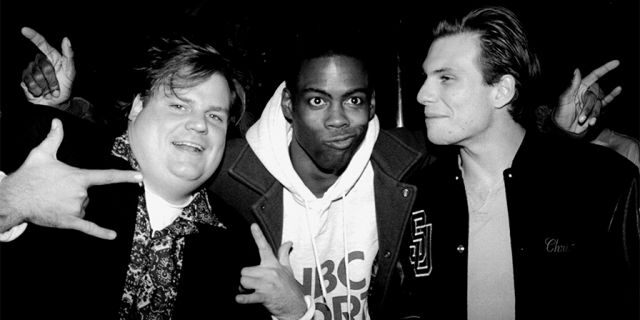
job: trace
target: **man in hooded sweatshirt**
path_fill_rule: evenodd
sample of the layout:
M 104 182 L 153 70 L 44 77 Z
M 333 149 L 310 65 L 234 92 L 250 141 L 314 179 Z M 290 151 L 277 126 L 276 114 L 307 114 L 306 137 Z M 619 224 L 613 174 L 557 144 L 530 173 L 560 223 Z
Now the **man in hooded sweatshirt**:
M 327 33 L 301 40 L 286 72 L 285 84 L 281 84 L 267 104 L 261 116 L 246 134 L 246 139 L 228 147 L 222 172 L 210 188 L 236 208 L 249 220 L 257 223 L 274 249 L 289 241 L 294 244 L 289 256 L 291 270 L 303 289 L 305 295 L 313 297 L 316 317 L 322 319 L 342 319 L 347 314 L 356 319 L 370 318 L 370 314 L 383 315 L 377 307 L 385 304 L 397 259 L 402 230 L 410 214 L 416 187 L 403 181 L 422 159 L 421 146 L 407 143 L 412 140 L 381 129 L 375 113 L 375 97 L 371 67 L 364 46 L 354 45 L 354 38 L 331 38 Z M 268 273 L 253 269 L 243 273 L 243 286 L 246 281 L 261 293 L 261 281 L 267 282 Z M 256 294 L 255 298 L 241 297 L 238 302 L 258 302 L 262 296 Z

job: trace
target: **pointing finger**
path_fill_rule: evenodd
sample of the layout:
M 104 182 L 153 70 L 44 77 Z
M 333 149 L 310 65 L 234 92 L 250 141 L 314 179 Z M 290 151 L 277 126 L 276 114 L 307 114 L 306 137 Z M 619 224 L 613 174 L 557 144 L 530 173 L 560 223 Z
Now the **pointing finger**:
M 602 105 L 603 107 L 610 103 L 611 102 L 621 93 L 622 89 L 619 85 L 618 87 L 614 88 L 609 94 L 602 99 Z
M 277 263 L 276 258 L 271 248 L 258 225 L 254 222 L 251 226 L 251 231 L 255 242 L 258 248 L 261 261 L 261 265 L 266 263 L 270 264 Z
M 59 52 L 54 48 L 50 46 L 44 37 L 33 29 L 26 27 L 21 28 L 21 33 L 27 38 L 35 45 L 37 46 L 40 51 L 46 55 L 49 60 L 53 61 L 57 60 L 60 56 Z
M 107 240 L 111 240 L 115 239 L 116 235 L 115 231 L 109 229 L 103 228 L 92 222 L 78 218 L 73 217 L 65 226 L 60 226 L 67 228 L 77 230 L 89 235 L 99 238 Z
M 606 74 L 610 71 L 618 67 L 620 63 L 619 62 L 618 60 L 613 60 L 606 63 L 593 71 L 587 76 L 583 79 L 583 84 L 587 87 L 591 86 L 594 83 L 600 78 Z
M 81 175 L 85 177 L 85 180 L 88 186 L 101 185 L 120 183 L 138 183 L 142 182 L 142 176 L 140 172 L 132 170 L 120 170 L 112 169 L 100 170 L 78 169 Z

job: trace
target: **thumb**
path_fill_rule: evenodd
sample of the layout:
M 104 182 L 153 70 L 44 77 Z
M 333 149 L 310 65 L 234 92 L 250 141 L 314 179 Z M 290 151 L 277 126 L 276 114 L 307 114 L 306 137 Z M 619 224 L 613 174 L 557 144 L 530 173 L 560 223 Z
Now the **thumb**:
M 62 123 L 59 119 L 53 119 L 51 124 L 51 128 L 47 136 L 40 144 L 37 148 L 46 153 L 50 155 L 55 159 L 57 159 L 56 157 L 57 151 L 63 139 L 64 135 Z
M 574 76 L 573 76 L 571 84 L 567 91 L 565 93 L 576 93 L 580 85 L 582 79 L 580 70 L 576 68 L 574 71 Z
M 282 265 L 290 269 L 291 268 L 290 264 L 290 260 L 289 257 L 293 244 L 291 241 L 287 241 L 281 245 L 278 251 L 278 259 L 281 265 Z
M 71 46 L 71 43 L 68 37 L 64 37 L 63 41 L 62 42 L 62 50 L 63 56 L 64 56 L 70 59 L 73 59 L 74 54 L 73 50 Z

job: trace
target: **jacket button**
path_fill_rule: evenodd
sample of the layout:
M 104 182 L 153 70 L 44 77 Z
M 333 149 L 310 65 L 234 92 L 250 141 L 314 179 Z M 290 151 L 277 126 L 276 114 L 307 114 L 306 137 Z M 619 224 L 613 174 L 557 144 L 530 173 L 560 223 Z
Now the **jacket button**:
M 459 176 L 456 175 L 455 178 L 456 182 L 457 181 L 460 179 Z
M 458 245 L 457 248 L 458 253 L 464 253 L 465 249 L 466 248 L 462 245 Z
M 402 191 L 402 195 L 405 199 L 406 198 L 409 196 L 410 192 L 408 188 L 404 188 Z
M 391 253 L 388 249 L 387 251 L 385 251 L 383 256 L 385 257 L 383 258 L 387 258 L 387 259 L 391 257 Z

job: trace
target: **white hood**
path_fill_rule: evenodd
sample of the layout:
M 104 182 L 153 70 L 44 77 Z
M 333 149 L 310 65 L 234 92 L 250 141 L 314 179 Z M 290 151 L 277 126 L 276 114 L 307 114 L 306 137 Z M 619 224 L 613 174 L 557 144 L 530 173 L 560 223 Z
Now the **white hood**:
M 303 182 L 294 169 L 289 156 L 283 158 L 283 154 L 289 154 L 289 147 L 292 137 L 292 128 L 284 116 L 281 106 L 282 92 L 285 86 L 284 81 L 279 86 L 267 104 L 261 116 L 245 135 L 250 146 L 267 169 L 278 181 L 302 203 L 306 202 L 314 207 L 318 201 L 326 202 L 335 200 L 348 193 L 363 172 L 369 161 L 379 130 L 379 122 L 377 116 L 370 120 L 364 140 L 350 162 L 347 168 L 334 184 L 326 192 L 322 199 L 318 199 Z

